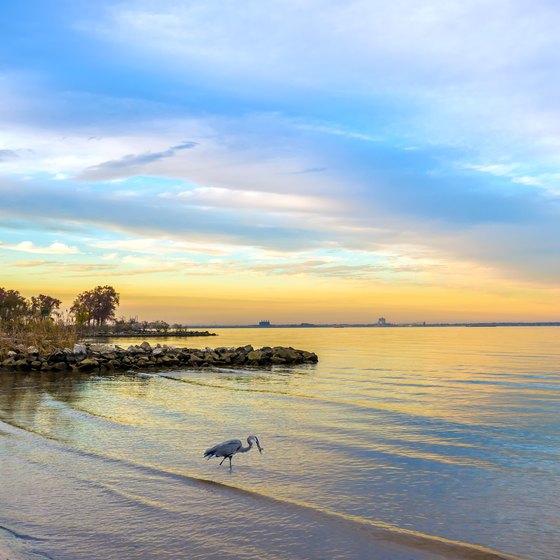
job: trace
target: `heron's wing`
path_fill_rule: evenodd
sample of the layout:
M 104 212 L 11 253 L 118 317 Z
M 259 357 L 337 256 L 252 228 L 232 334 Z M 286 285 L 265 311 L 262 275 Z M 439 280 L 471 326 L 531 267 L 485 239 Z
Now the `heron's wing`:
M 209 449 L 204 453 L 204 457 L 210 458 L 214 456 L 218 456 L 225 457 L 230 455 L 238 451 L 242 446 L 241 440 L 236 439 L 225 441 Z

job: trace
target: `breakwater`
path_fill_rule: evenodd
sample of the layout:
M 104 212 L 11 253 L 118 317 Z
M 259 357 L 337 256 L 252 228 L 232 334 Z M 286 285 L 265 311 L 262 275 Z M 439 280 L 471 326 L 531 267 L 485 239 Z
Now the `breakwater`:
M 169 330 L 171 331 L 158 331 L 154 332 L 148 331 L 118 331 L 114 332 L 110 331 L 100 331 L 84 334 L 84 338 L 164 338 L 171 338 L 203 337 L 216 336 L 216 334 L 208 331 L 189 331 L 185 330 L 181 331 Z
M 249 345 L 235 348 L 225 347 L 200 349 L 184 348 L 157 344 L 153 347 L 145 340 L 142 344 L 130 346 L 126 349 L 115 345 L 105 344 L 77 344 L 71 349 L 58 350 L 48 355 L 41 355 L 36 348 L 30 347 L 24 350 L 12 350 L 0 363 L 0 370 L 11 371 L 113 371 L 137 369 L 162 369 L 182 367 L 239 366 L 254 366 L 287 365 L 318 362 L 318 358 L 315 353 L 288 347 L 264 347 L 256 349 Z

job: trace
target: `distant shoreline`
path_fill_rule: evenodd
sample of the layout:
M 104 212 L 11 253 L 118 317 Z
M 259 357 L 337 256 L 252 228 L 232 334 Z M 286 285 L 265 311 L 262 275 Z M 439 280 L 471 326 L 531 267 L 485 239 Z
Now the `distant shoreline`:
M 382 325 L 374 323 L 370 324 L 350 324 L 344 323 L 322 324 L 303 323 L 299 324 L 272 324 L 264 326 L 256 324 L 254 325 L 195 325 L 191 328 L 206 329 L 218 329 L 241 328 L 254 329 L 307 328 L 377 328 L 381 329 L 392 328 L 397 328 L 456 327 L 545 327 L 549 326 L 560 327 L 560 321 L 556 322 L 487 322 L 465 323 L 387 323 Z
M 91 338 L 162 338 L 171 337 L 175 338 L 186 337 L 204 337 L 217 336 L 217 334 L 206 331 L 187 331 L 183 330 L 181 331 L 155 332 L 137 331 L 121 331 L 113 333 L 108 331 L 104 331 L 93 333 L 86 333 L 82 338 L 86 339 Z

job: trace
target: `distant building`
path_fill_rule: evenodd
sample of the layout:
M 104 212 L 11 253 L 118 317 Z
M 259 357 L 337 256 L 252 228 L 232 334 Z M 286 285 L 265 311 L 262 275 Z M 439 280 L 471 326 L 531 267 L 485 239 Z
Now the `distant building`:
M 386 319 L 384 317 L 380 317 L 378 320 L 378 325 L 381 326 L 386 326 Z
M 270 327 L 270 321 L 266 320 L 259 322 L 259 327 Z

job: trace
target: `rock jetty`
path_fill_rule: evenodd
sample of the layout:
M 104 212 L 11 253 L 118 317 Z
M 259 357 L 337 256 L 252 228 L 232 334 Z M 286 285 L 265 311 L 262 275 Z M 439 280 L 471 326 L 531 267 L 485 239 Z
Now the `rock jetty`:
M 87 333 L 87 338 L 142 338 L 164 338 L 171 337 L 175 338 L 196 337 L 204 337 L 217 336 L 216 334 L 208 331 L 177 330 L 157 331 L 156 332 L 144 331 L 139 332 L 132 330 L 130 331 L 99 331 L 91 333 Z
M 120 371 L 143 369 L 167 369 L 180 367 L 199 368 L 215 366 L 223 367 L 285 365 L 315 363 L 319 360 L 315 353 L 288 347 L 266 347 L 255 349 L 250 345 L 235 348 L 227 347 L 199 349 L 183 348 L 158 344 L 153 347 L 145 340 L 141 345 L 132 345 L 127 348 L 106 344 L 77 344 L 71 349 L 58 350 L 48 355 L 41 355 L 35 347 L 29 347 L 24 350 L 9 351 L 7 357 L 0 362 L 0 370 L 29 372 L 34 371 L 74 371 L 87 372 Z

